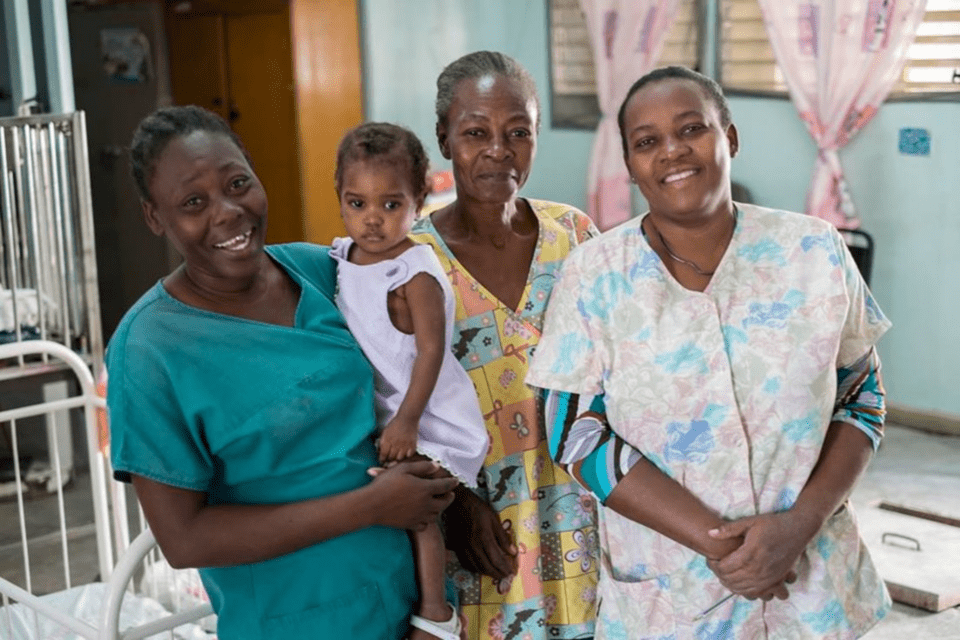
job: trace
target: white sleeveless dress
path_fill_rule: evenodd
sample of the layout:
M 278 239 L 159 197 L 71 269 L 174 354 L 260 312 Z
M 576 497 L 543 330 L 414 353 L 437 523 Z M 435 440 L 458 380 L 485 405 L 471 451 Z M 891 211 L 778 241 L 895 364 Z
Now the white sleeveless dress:
M 420 420 L 417 451 L 438 462 L 466 485 L 476 488 L 477 478 L 489 446 L 489 441 L 473 383 L 450 349 L 453 326 L 455 298 L 445 273 L 429 245 L 415 245 L 396 258 L 369 265 L 352 264 L 347 259 L 353 241 L 349 238 L 335 238 L 330 254 L 338 263 L 336 302 L 351 332 L 375 369 L 376 386 L 375 390 L 378 428 L 382 429 L 397 412 L 408 388 L 417 351 L 414 335 L 401 332 L 390 321 L 387 304 L 387 294 L 423 271 L 434 277 L 443 290 L 445 307 L 445 340 L 446 350 L 436 385 Z

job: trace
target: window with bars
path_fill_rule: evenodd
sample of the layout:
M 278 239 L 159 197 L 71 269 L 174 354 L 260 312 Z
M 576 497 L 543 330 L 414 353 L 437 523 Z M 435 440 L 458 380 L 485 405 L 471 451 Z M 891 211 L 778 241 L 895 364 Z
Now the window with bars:
M 551 123 L 554 128 L 595 128 L 601 116 L 596 93 L 596 83 L 592 52 L 584 14 L 578 0 L 549 0 L 551 92 Z M 679 65 L 695 68 L 698 64 L 700 19 L 699 21 L 698 0 L 682 0 L 676 19 L 664 45 L 658 66 Z
M 757 0 L 720 0 L 720 68 L 721 82 L 726 89 L 765 93 L 786 93 L 787 89 L 782 73 L 776 63 L 765 29 Z M 928 0 L 924 20 L 909 51 L 909 56 L 900 80 L 891 93 L 894 97 L 906 97 L 927 94 L 960 94 L 960 0 Z

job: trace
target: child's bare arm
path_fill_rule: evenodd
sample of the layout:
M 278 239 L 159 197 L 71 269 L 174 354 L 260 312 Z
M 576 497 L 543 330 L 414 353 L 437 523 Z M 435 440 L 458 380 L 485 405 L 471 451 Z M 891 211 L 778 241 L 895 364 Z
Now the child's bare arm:
M 380 462 L 403 459 L 416 453 L 416 439 L 419 421 L 436 384 L 446 348 L 445 327 L 446 323 L 443 290 L 435 278 L 426 273 L 419 273 L 404 285 L 403 297 L 408 307 L 417 349 L 409 387 L 395 417 L 386 426 L 380 440 Z
M 400 408 L 397 413 L 419 421 L 437 381 L 446 347 L 445 327 L 446 323 L 443 290 L 435 278 L 426 273 L 419 273 L 405 285 L 407 302 L 413 324 L 417 353 L 414 363 L 410 384 Z

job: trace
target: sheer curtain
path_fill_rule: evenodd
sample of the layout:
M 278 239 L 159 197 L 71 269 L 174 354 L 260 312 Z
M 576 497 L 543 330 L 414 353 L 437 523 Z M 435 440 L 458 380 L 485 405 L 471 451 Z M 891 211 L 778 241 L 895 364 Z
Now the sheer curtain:
M 602 231 L 631 217 L 630 180 L 624 162 L 616 115 L 629 87 L 641 76 L 652 69 L 659 56 L 668 32 L 677 12 L 679 0 L 581 0 L 590 37 L 595 66 L 598 100 L 602 114 L 593 147 L 588 179 L 588 213 Z
M 917 29 L 923 18 L 927 0 L 758 0 L 777 62 L 784 75 L 792 100 L 818 147 L 818 155 L 807 197 L 806 212 L 830 221 L 840 228 L 857 228 L 860 222 L 848 192 L 838 153 L 873 117 L 899 77 Z

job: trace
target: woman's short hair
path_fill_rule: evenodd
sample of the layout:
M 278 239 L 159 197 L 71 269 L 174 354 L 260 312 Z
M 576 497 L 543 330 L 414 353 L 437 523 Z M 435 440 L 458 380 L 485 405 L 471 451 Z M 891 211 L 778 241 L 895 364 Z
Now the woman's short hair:
M 618 116 L 618 122 L 624 154 L 628 152 L 626 137 L 624 129 L 626 108 L 632 96 L 643 87 L 656 82 L 669 79 L 683 79 L 690 80 L 696 83 L 702 88 L 706 95 L 715 105 L 719 114 L 721 126 L 725 129 L 732 123 L 732 116 L 728 102 L 719 84 L 711 78 L 689 68 L 680 66 L 668 66 L 653 70 L 640 78 L 631 86 L 619 109 Z
M 189 105 L 161 108 L 146 116 L 139 124 L 133 135 L 130 147 L 130 157 L 131 173 L 140 198 L 148 203 L 153 201 L 149 189 L 149 183 L 152 178 L 157 160 L 169 143 L 175 138 L 187 136 L 196 131 L 202 131 L 226 136 L 235 144 L 249 163 L 250 158 L 240 139 L 223 118 L 212 112 L 197 106 Z
M 413 193 L 418 197 L 426 195 L 429 190 L 428 172 L 429 166 L 428 157 L 420 140 L 411 130 L 395 124 L 378 122 L 369 122 L 356 127 L 345 134 L 338 147 L 335 172 L 335 185 L 337 193 L 341 192 L 343 176 L 346 166 L 353 162 L 374 159 L 398 166 L 406 165 Z
M 486 51 L 478 51 L 462 56 L 446 66 L 437 78 L 436 112 L 438 123 L 446 125 L 449 111 L 454 100 L 457 87 L 462 80 L 476 79 L 489 75 L 498 75 L 516 81 L 527 96 L 534 99 L 537 110 L 536 126 L 539 131 L 541 116 L 540 101 L 535 82 L 531 74 L 515 59 L 500 52 Z

